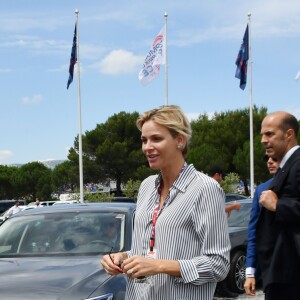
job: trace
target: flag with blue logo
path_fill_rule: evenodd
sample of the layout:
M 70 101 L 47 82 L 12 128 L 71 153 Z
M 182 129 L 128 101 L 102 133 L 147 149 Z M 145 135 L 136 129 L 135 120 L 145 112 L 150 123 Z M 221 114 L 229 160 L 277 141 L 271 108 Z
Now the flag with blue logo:
M 75 26 L 74 35 L 72 48 L 70 61 L 69 72 L 69 78 L 67 84 L 67 89 L 68 89 L 70 84 L 72 83 L 73 79 L 74 71 L 74 67 L 77 61 L 77 39 L 76 24 Z
M 235 75 L 236 78 L 240 79 L 240 88 L 244 90 L 246 86 L 247 78 L 247 65 L 249 57 L 249 38 L 248 25 L 247 25 L 242 44 L 239 51 L 237 58 L 235 63 L 237 67 Z

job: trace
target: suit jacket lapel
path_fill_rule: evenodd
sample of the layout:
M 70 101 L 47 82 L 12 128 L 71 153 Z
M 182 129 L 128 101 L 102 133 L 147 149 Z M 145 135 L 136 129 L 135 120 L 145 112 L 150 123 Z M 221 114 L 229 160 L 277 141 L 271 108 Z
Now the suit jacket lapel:
M 269 189 L 273 190 L 277 195 L 280 190 L 291 168 L 295 161 L 296 160 L 300 159 L 300 148 L 296 150 L 292 155 L 286 162 L 283 167 L 275 176 L 272 182 L 269 187 Z

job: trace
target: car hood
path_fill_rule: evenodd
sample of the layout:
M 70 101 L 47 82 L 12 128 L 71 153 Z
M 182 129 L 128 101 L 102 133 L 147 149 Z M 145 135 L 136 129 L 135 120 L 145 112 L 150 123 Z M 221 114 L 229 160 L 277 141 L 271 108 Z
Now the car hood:
M 67 295 L 71 293 L 72 289 L 76 290 L 76 299 L 82 299 L 86 298 L 100 285 L 109 278 L 103 269 L 100 263 L 101 256 L 71 256 L 69 257 L 38 257 L 30 258 L 26 257 L 20 258 L 0 258 L 0 297 L 7 300 L 14 299 L 24 299 L 28 300 L 39 299 L 47 300 L 54 299 L 68 299 Z

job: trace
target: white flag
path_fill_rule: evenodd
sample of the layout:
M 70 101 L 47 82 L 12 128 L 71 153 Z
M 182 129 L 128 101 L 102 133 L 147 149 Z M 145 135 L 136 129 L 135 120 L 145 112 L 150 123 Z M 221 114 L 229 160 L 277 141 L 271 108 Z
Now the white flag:
M 300 79 L 300 71 L 299 71 L 296 76 L 295 79 L 296 81 Z
M 152 45 L 149 52 L 146 57 L 142 68 L 138 76 L 141 83 L 145 85 L 152 81 L 154 79 L 159 75 L 160 67 L 161 64 L 165 64 L 166 56 L 166 42 L 165 44 L 166 36 L 166 26 L 164 25 L 152 44 Z

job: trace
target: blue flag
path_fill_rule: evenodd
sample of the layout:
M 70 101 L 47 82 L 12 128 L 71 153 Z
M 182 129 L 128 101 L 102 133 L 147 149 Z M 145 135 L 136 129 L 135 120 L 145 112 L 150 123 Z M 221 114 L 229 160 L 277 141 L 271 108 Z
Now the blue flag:
M 249 57 L 249 42 L 248 25 L 247 25 L 242 44 L 239 51 L 237 58 L 235 63 L 237 66 L 235 77 L 239 79 L 240 79 L 240 88 L 244 90 L 246 86 L 247 78 L 247 65 Z
M 77 61 L 77 41 L 76 24 L 75 26 L 74 35 L 72 48 L 70 61 L 69 72 L 69 78 L 67 84 L 67 88 L 68 90 L 69 86 L 72 82 L 73 81 L 74 67 Z

